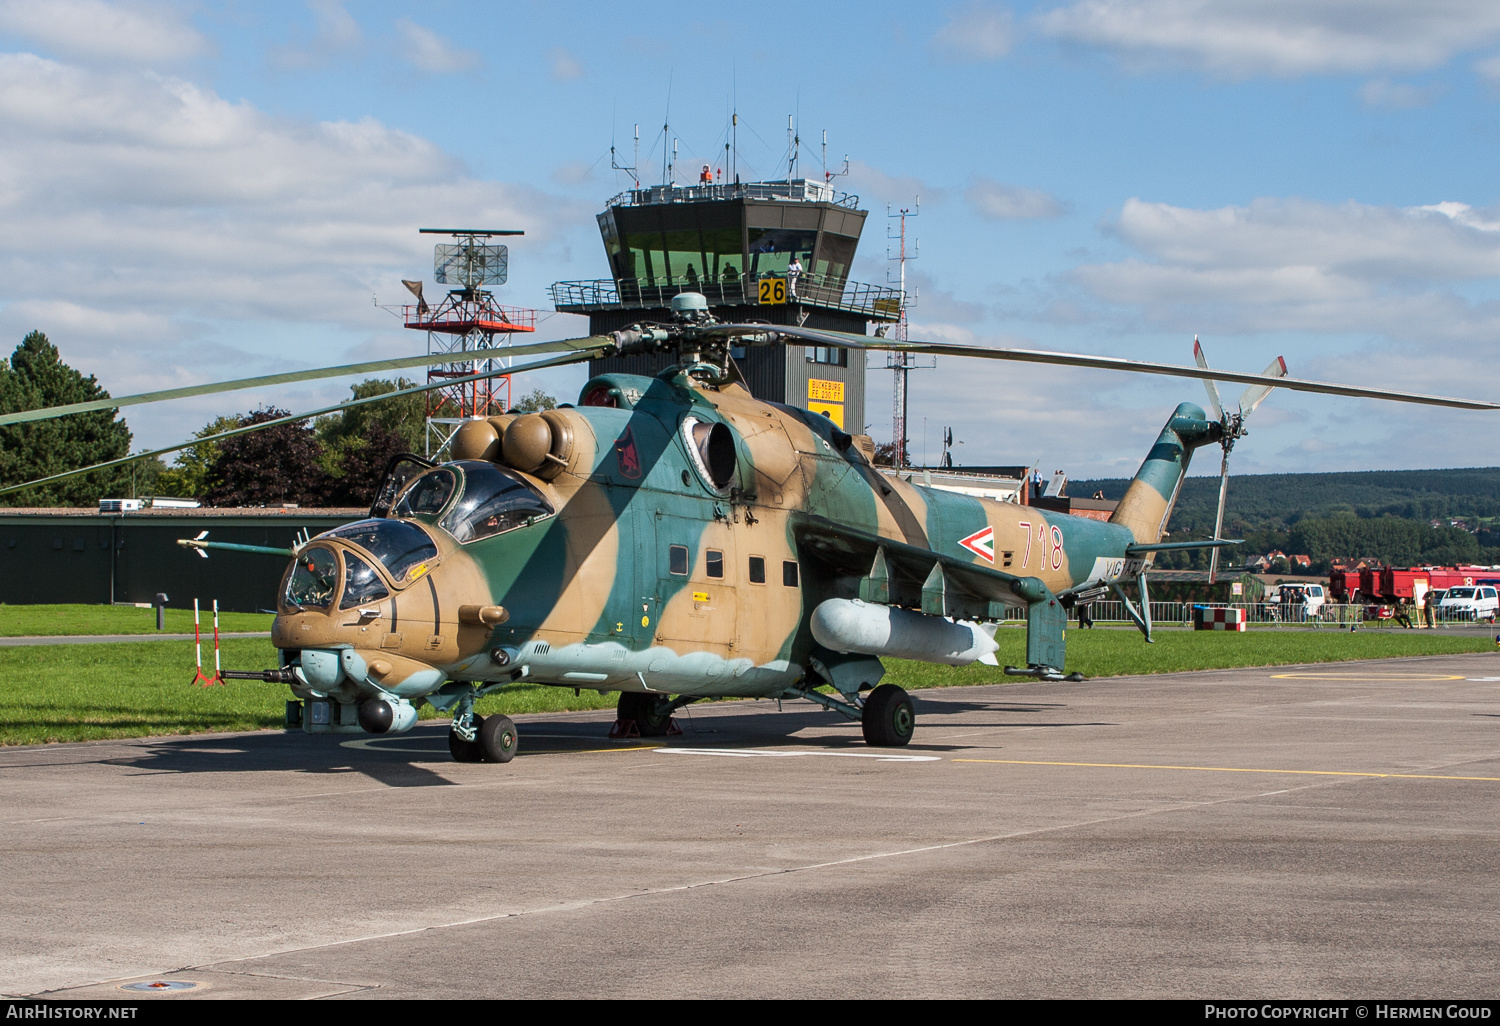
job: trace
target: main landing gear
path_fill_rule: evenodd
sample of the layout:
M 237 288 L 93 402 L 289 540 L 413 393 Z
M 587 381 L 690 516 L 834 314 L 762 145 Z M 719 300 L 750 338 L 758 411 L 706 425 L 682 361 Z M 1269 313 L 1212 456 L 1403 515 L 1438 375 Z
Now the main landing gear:
M 893 684 L 881 684 L 872 690 L 860 705 L 853 704 L 853 696 L 837 696 L 814 690 L 788 690 L 782 697 L 807 699 L 860 723 L 865 741 L 874 747 L 901 747 L 907 745 L 913 737 L 915 725 L 914 705 L 905 690 Z
M 869 745 L 879 747 L 899 747 L 907 745 L 914 735 L 915 715 L 913 703 L 904 689 L 892 684 L 881 684 L 872 691 L 864 702 L 861 723 L 864 738 Z
M 514 757 L 518 744 L 518 734 L 514 723 L 508 717 L 501 715 L 482 716 L 474 715 L 470 718 L 474 739 L 465 739 L 456 725 L 449 730 L 449 749 L 455 761 L 473 763 L 477 762 L 506 763 Z
M 673 720 L 672 713 L 678 708 L 696 699 L 690 698 L 680 698 L 675 701 L 662 696 L 636 692 L 621 692 L 617 707 L 617 720 L 609 735 L 613 739 L 636 737 L 651 737 L 674 736 L 683 733 Z

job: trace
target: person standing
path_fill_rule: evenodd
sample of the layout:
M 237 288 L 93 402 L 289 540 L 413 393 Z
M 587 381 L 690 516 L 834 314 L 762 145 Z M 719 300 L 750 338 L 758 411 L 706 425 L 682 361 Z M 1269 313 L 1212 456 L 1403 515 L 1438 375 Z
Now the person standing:
M 1423 602 L 1426 625 L 1429 629 L 1435 629 L 1435 616 L 1433 592 L 1430 588 L 1425 593 Z
M 796 300 L 797 296 L 797 283 L 798 279 L 803 272 L 803 267 L 795 253 L 794 253 L 787 270 L 788 291 L 791 298 Z

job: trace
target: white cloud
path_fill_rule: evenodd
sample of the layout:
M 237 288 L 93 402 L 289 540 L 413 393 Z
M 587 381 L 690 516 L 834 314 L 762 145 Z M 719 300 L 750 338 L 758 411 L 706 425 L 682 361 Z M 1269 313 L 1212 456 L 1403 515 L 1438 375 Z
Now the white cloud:
M 1070 277 L 1094 298 L 1139 311 L 1151 323 L 1181 330 L 1244 332 L 1287 330 L 1341 333 L 1365 332 L 1398 339 L 1492 339 L 1500 329 L 1500 301 L 1464 299 L 1456 290 L 1500 279 L 1500 225 L 1491 214 L 1454 202 L 1406 208 L 1262 198 L 1245 207 L 1197 210 L 1131 199 L 1109 229 L 1142 257 L 1076 268 Z
M 304 46 L 284 45 L 273 48 L 269 53 L 270 61 L 280 67 L 291 69 L 305 69 L 321 67 L 338 54 L 354 50 L 364 43 L 363 33 L 356 21 L 339 0 L 309 0 L 308 6 L 314 17 L 316 31 L 312 39 Z
M 427 140 L 374 122 L 316 122 L 273 118 L 244 102 L 232 103 L 193 83 L 148 73 L 108 73 L 72 67 L 31 55 L 0 55 L 0 133 L 27 143 L 0 149 L 0 337 L 15 339 L 33 327 L 48 332 L 70 360 L 118 394 L 154 386 L 157 381 L 206 380 L 284 366 L 340 362 L 350 350 L 403 345 L 409 353 L 420 341 L 370 302 L 372 294 L 401 296 L 398 279 L 424 276 L 431 265 L 431 239 L 416 235 L 416 227 L 442 222 L 497 224 L 525 229 L 532 252 L 554 239 L 553 222 L 585 218 L 543 193 L 469 177 L 460 163 Z M 156 415 L 142 411 L 130 417 L 133 427 Z
M 976 2 L 964 9 L 949 13 L 947 22 L 936 31 L 929 44 L 929 49 L 935 56 L 963 61 L 983 61 L 999 59 L 1009 53 L 1013 44 L 1013 18 L 1009 9 L 991 4 Z
M 977 177 L 964 196 L 969 204 L 984 217 L 1000 220 L 1044 219 L 1060 216 L 1064 211 L 1063 203 L 1044 191 L 1001 183 L 985 177 Z
M 1456 54 L 1486 46 L 1500 39 L 1500 6 L 1489 0 L 1297 0 L 1080 0 L 1036 15 L 1033 23 L 1040 32 L 1059 40 L 1112 50 L 1146 66 L 1166 60 L 1233 77 L 1257 75 L 1292 76 L 1308 74 L 1416 70 L 1440 66 Z
M 188 22 L 185 10 L 177 4 L 141 2 L 108 3 L 103 0 L 50 0 L 46 4 L 28 0 L 5 0 L 0 3 L 0 30 L 18 35 L 65 56 L 128 62 L 150 63 L 180 60 L 210 52 L 209 41 Z
M 892 204 L 897 207 L 912 207 L 923 196 L 929 202 L 940 202 L 946 198 L 946 192 L 914 176 L 892 176 L 878 168 L 858 160 L 850 160 L 848 177 L 844 179 L 835 179 L 835 183 L 857 193 L 867 202 L 873 199 L 878 202 Z
M 1500 85 L 1500 54 L 1496 54 L 1478 61 L 1474 66 L 1476 73 L 1492 85 Z
M 1394 82 L 1383 78 L 1367 82 L 1360 89 L 1361 100 L 1370 108 L 1391 110 L 1413 109 L 1429 106 L 1441 92 L 1441 88 L 1436 85 L 1421 87 L 1407 83 Z
M 435 74 L 460 72 L 478 68 L 483 62 L 478 51 L 456 47 L 448 40 L 432 31 L 406 18 L 401 18 L 395 23 L 403 41 L 402 56 L 419 70 Z
M 550 75 L 555 81 L 574 81 L 582 78 L 584 74 L 584 66 L 569 51 L 561 47 L 554 47 L 549 52 Z

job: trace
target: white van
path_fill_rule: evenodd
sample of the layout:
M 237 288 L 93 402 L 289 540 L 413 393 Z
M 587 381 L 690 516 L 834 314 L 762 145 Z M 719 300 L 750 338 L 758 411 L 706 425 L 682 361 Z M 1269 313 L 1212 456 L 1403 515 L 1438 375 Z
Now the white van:
M 1500 610 L 1500 592 L 1492 585 L 1460 586 L 1448 589 L 1438 607 L 1440 614 L 1450 620 L 1486 620 L 1493 621 Z
M 1326 593 L 1323 585 L 1312 583 L 1290 582 L 1279 585 L 1279 598 L 1282 604 L 1282 608 L 1297 614 L 1296 619 L 1316 618 L 1326 601 Z

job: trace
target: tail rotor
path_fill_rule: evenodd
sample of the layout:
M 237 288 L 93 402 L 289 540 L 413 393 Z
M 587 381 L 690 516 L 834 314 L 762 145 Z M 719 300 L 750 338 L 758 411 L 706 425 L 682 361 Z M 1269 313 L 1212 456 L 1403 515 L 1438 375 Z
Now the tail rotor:
M 1227 461 L 1236 441 L 1248 434 L 1245 424 L 1249 416 L 1269 395 L 1275 386 L 1264 384 L 1253 384 L 1247 387 L 1240 397 L 1234 414 L 1224 411 L 1217 387 L 1211 377 L 1211 370 L 1198 338 L 1194 337 L 1194 360 L 1205 375 L 1202 379 L 1213 412 L 1223 427 L 1220 443 L 1222 448 L 1221 477 L 1215 527 L 1213 538 L 1216 542 L 1221 539 L 1227 492 Z M 1285 377 L 1288 372 L 1284 358 L 1279 356 L 1263 372 L 1266 377 Z M 1210 585 L 1216 581 L 1219 548 L 1211 549 L 1210 564 Z

